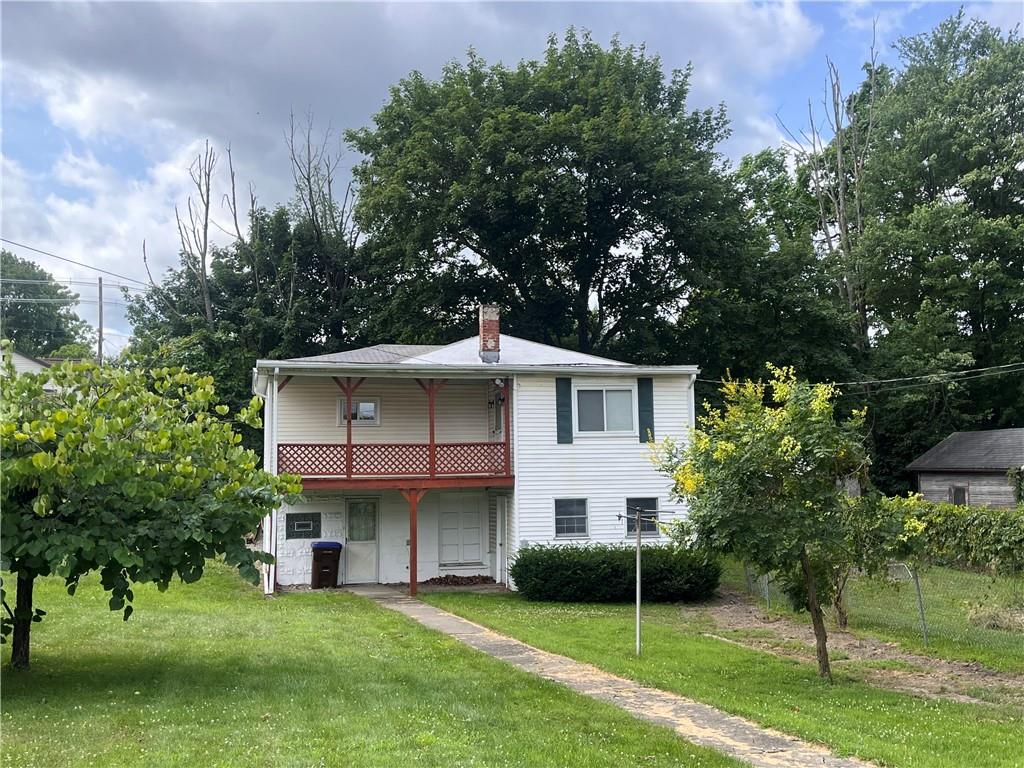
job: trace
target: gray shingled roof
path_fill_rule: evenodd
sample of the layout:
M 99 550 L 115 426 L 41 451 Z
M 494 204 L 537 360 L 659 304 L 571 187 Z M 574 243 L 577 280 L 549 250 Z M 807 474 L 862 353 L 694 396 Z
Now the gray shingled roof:
M 1011 467 L 1024 465 L 1024 428 L 1004 429 L 954 433 L 906 466 L 908 471 L 1006 471 Z
M 382 364 L 396 363 L 441 349 L 443 345 L 380 344 L 373 346 L 347 351 L 308 357 L 295 358 L 291 360 L 300 362 L 351 363 Z

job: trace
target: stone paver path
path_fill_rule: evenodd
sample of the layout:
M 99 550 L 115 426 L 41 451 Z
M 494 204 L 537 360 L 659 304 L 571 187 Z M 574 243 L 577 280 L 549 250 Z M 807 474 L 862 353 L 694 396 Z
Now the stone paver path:
M 716 750 L 761 768 L 869 768 L 872 764 L 851 758 L 837 757 L 825 748 L 758 725 L 742 718 L 726 714 L 710 706 L 664 691 L 650 688 L 563 656 L 546 652 L 406 596 L 394 589 L 376 585 L 350 587 L 351 592 L 374 600 L 383 606 L 412 618 L 427 627 L 446 634 L 476 649 L 528 672 L 561 684 L 585 695 L 612 703 L 640 719 L 671 728 L 687 740 Z

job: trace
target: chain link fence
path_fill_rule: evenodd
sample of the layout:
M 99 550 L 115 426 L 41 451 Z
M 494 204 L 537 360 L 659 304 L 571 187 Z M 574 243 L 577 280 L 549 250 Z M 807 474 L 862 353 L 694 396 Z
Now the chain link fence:
M 887 574 L 870 578 L 853 572 L 845 585 L 842 608 L 828 608 L 830 626 L 842 628 L 842 613 L 846 615 L 846 629 L 873 635 L 912 648 L 927 648 L 943 656 L 977 661 L 1001 668 L 1024 668 L 1024 571 L 1017 570 L 1000 574 L 947 567 L 933 566 L 917 570 L 905 563 L 891 563 Z M 792 611 L 789 598 L 770 574 L 760 574 L 744 564 L 741 574 L 735 574 L 736 585 L 761 602 L 768 611 Z

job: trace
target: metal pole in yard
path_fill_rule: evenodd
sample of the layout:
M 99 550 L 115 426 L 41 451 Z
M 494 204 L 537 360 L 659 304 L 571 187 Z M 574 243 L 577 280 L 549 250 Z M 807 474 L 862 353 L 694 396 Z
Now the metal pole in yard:
M 636 654 L 639 658 L 641 654 L 641 512 L 640 508 L 636 508 L 636 619 Z
M 643 514 L 648 511 L 638 507 L 627 505 L 627 515 L 617 515 L 618 519 L 629 519 L 629 513 L 634 513 L 636 528 L 636 594 L 635 617 L 635 651 L 637 656 L 641 656 L 641 568 L 642 534 L 641 523 L 644 519 Z
M 928 632 L 925 609 L 923 599 L 922 591 L 917 570 L 909 569 L 915 586 L 921 624 L 922 628 L 923 642 L 926 648 L 928 645 Z

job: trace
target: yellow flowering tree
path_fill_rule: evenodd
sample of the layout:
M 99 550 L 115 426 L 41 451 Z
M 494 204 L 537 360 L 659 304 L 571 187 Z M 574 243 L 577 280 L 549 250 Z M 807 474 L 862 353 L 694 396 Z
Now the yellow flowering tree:
M 830 603 L 835 589 L 831 574 L 848 569 L 858 555 L 851 546 L 853 525 L 860 519 L 858 508 L 867 504 L 867 499 L 850 492 L 866 475 L 868 461 L 863 427 L 866 411 L 855 411 L 846 421 L 835 418 L 836 387 L 828 384 L 810 384 L 798 380 L 793 369 L 769 366 L 769 382 L 724 380 L 722 409 L 707 408 L 691 438 L 685 445 L 664 443 L 657 456 L 662 469 L 673 478 L 675 494 L 688 504 L 689 516 L 680 533 L 692 543 L 711 552 L 735 555 L 762 571 L 778 573 L 790 595 L 798 595 L 809 612 L 816 637 L 819 674 L 831 678 L 822 606 Z

